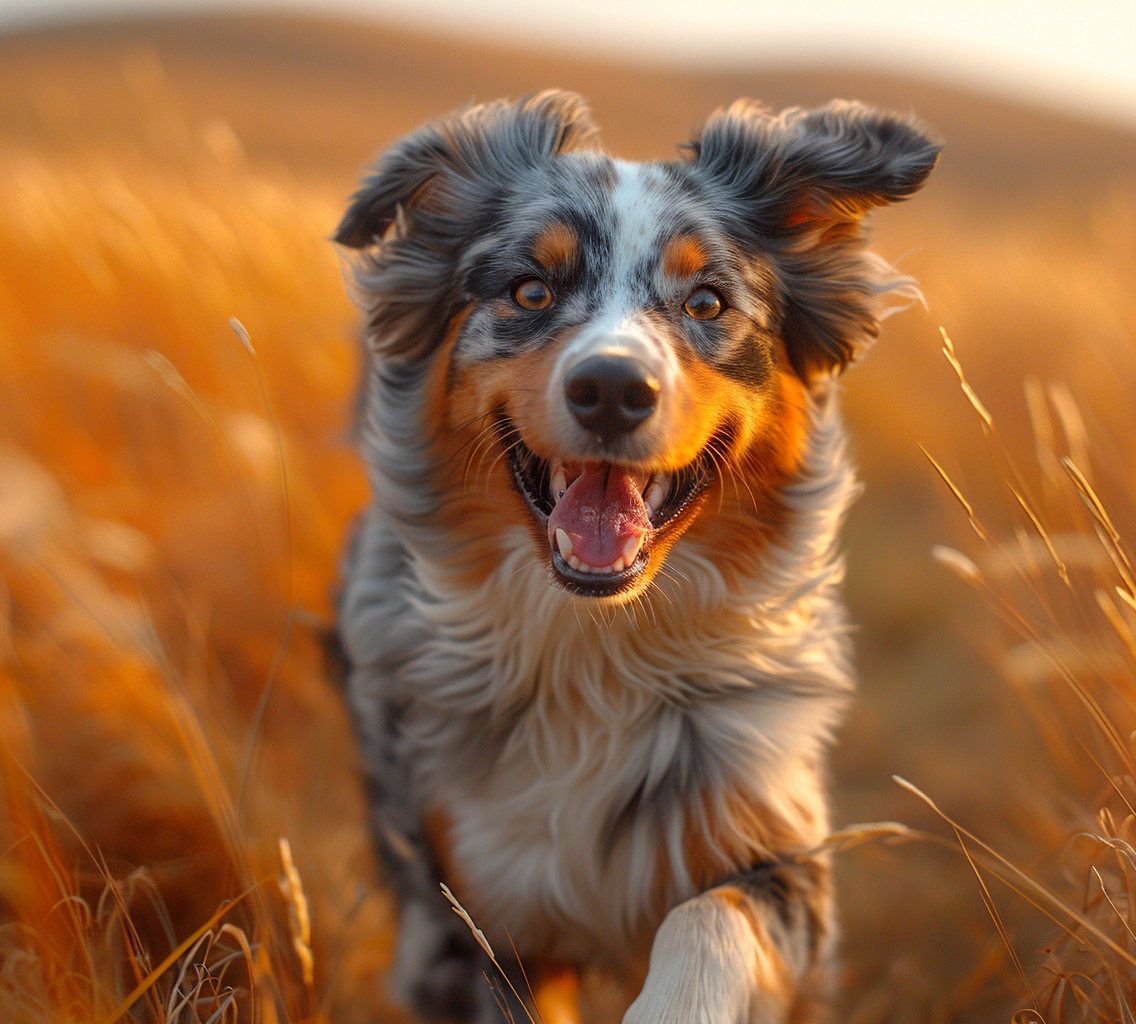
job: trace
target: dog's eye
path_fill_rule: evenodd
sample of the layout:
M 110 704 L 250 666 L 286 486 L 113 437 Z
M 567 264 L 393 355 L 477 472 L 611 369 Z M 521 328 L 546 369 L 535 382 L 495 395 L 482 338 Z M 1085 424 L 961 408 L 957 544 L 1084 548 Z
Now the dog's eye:
M 712 289 L 705 287 L 699 287 L 687 299 L 683 307 L 686 313 L 694 319 L 703 320 L 709 320 L 714 319 L 720 315 L 724 308 L 724 303 L 720 295 Z
M 553 298 L 552 293 L 547 284 L 538 278 L 529 278 L 518 284 L 515 289 L 513 295 L 515 301 L 518 305 L 527 310 L 542 310 L 551 304 Z

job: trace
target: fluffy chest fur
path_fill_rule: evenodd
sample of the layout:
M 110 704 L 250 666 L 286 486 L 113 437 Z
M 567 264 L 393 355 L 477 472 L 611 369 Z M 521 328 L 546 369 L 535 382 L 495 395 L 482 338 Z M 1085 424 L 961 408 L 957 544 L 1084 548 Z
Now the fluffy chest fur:
M 618 959 L 642 945 L 669 908 L 720 878 L 791 850 L 810 850 L 827 835 L 821 754 L 851 687 L 843 613 L 835 591 L 843 571 L 834 547 L 840 520 L 855 490 L 833 401 L 814 408 L 810 445 L 802 473 L 781 495 L 793 516 L 779 543 L 751 561 L 749 577 L 728 579 L 712 543 L 686 537 L 671 550 L 668 573 L 641 601 L 619 608 L 590 608 L 548 585 L 547 574 L 531 557 L 531 536 L 520 526 L 503 536 L 499 568 L 476 587 L 461 586 L 446 536 L 374 509 L 358 540 L 344 611 L 352 661 L 375 669 L 356 676 L 352 695 L 358 721 L 369 723 L 370 765 L 395 765 L 416 816 L 436 823 L 432 837 L 451 880 L 489 935 L 510 933 L 524 950 L 577 960 Z M 399 490 L 387 482 L 389 501 L 400 501 Z

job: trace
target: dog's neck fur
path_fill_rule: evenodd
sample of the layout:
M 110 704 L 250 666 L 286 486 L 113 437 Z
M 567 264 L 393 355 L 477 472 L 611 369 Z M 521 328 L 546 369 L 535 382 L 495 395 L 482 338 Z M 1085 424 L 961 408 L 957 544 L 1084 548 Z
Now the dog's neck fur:
M 670 553 L 664 572 L 639 603 L 605 609 L 550 585 L 529 533 L 520 525 L 504 533 L 499 568 L 477 587 L 461 586 L 462 555 L 430 521 L 440 499 L 430 486 L 429 434 L 419 417 L 426 372 L 387 365 L 373 373 L 368 444 L 377 501 L 359 541 L 344 601 L 344 634 L 355 666 L 375 665 L 377 687 L 401 707 L 399 728 L 416 761 L 412 784 L 422 813 L 441 807 L 450 817 L 451 843 L 472 904 L 491 931 L 502 925 L 535 949 L 552 942 L 565 918 L 593 937 L 594 946 L 558 948 L 560 955 L 608 955 L 638 929 L 655 927 L 668 907 L 698 891 L 684 837 L 689 831 L 719 837 L 705 856 L 740 870 L 762 860 L 818 845 L 828 832 L 819 762 L 852 684 L 845 621 L 837 590 L 844 569 L 835 544 L 844 514 L 856 491 L 832 392 L 810 403 L 810 438 L 800 474 L 781 494 L 788 516 L 777 542 L 753 557 L 751 573 L 730 581 L 693 539 L 683 538 Z M 764 806 L 784 828 L 761 838 L 731 820 L 741 806 Z M 575 845 L 554 842 L 561 821 L 589 840 Z M 691 816 L 709 815 L 717 827 L 700 829 Z M 371 699 L 363 687 L 354 699 Z

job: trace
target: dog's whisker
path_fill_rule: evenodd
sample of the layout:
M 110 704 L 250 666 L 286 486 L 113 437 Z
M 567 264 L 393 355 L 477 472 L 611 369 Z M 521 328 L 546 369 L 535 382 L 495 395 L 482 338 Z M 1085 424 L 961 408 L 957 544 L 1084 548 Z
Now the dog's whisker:
M 659 573 L 678 585 L 680 577 L 684 583 L 690 583 L 689 577 L 673 566 L 664 564 L 659 567 Z
M 712 446 L 708 446 L 705 450 L 715 468 L 716 474 L 720 482 L 718 489 L 718 493 L 719 497 L 717 510 L 719 515 L 722 513 L 724 498 L 724 487 L 721 482 L 724 475 L 721 466 Z
M 491 493 L 489 489 L 491 485 L 493 472 L 499 462 L 506 457 L 515 446 L 515 444 L 500 451 L 496 456 L 490 465 L 485 477 L 486 496 L 487 500 L 491 499 Z
M 748 492 L 754 516 L 758 514 L 760 506 L 752 489 L 745 473 L 739 469 L 732 470 L 742 482 Z
M 487 436 L 491 436 L 496 432 L 502 432 L 501 420 L 499 414 L 491 411 L 473 416 L 455 429 L 455 433 L 461 433 L 480 420 L 489 420 L 450 455 L 451 460 L 472 444 L 478 443 Z M 515 433 L 516 429 L 510 426 L 505 433 Z
M 645 591 L 633 594 L 631 601 L 619 606 L 620 610 L 624 612 L 636 628 L 642 628 L 642 618 L 646 616 L 648 605 L 644 597 Z
M 496 426 L 496 421 L 491 420 L 488 424 L 479 429 L 476 433 L 469 438 L 450 455 L 447 461 L 451 461 L 461 454 L 467 447 L 493 431 Z M 490 415 L 489 413 L 482 416 L 474 417 L 458 428 L 455 432 L 459 433 L 467 429 L 473 423 Z
M 718 451 L 715 437 L 707 447 L 707 452 L 715 466 L 719 477 L 723 483 L 719 493 L 719 513 L 721 512 L 726 480 L 727 478 L 735 491 L 735 499 L 739 507 L 743 507 L 740 491 L 735 470 L 726 453 Z
M 491 449 L 494 433 L 490 432 L 486 434 L 483 444 L 479 442 L 478 446 L 471 452 L 470 461 L 480 452 L 478 459 L 477 469 L 474 475 L 474 482 L 475 486 L 480 476 L 484 461 Z M 519 433 L 513 428 L 500 433 L 502 441 L 512 435 L 516 435 L 519 441 Z M 509 452 L 516 444 L 516 440 L 504 448 L 498 459 Z M 467 463 L 467 472 L 463 480 L 463 491 L 468 480 L 468 473 L 469 463 Z M 489 476 L 487 474 L 486 483 L 488 487 Z M 491 474 L 493 466 L 489 468 Z M 494 466 L 497 460 L 495 458 Z
M 650 585 L 651 592 L 658 593 L 671 607 L 675 606 L 673 602 L 656 580 L 653 580 Z M 667 578 L 670 579 L 669 575 Z
M 462 483 L 463 493 L 468 485 L 470 474 L 474 464 L 474 461 L 484 446 L 492 443 L 492 437 L 486 437 L 479 440 L 475 446 L 471 448 L 466 460 L 463 472 Z
M 740 493 L 737 489 L 739 479 L 746 489 L 748 493 L 754 514 L 756 514 L 760 506 L 750 486 L 746 475 L 739 467 L 735 465 L 728 452 L 718 450 L 717 446 L 720 440 L 719 438 L 714 438 L 709 447 L 715 450 L 720 455 L 722 464 L 726 466 L 734 483 L 739 506 L 742 504 Z
M 659 629 L 659 622 L 653 598 L 653 592 L 659 588 L 653 583 L 637 596 L 647 612 L 655 629 Z
M 490 586 L 489 590 L 493 591 L 522 573 L 528 571 L 533 567 L 527 563 L 521 566 L 517 569 L 500 579 Z
M 464 492 L 468 486 L 470 472 L 473 466 L 474 457 L 487 446 L 492 443 L 492 435 L 487 435 L 478 441 L 477 445 L 471 450 L 466 462 L 465 470 L 463 474 L 462 487 Z M 475 483 L 477 478 L 477 472 L 474 475 Z

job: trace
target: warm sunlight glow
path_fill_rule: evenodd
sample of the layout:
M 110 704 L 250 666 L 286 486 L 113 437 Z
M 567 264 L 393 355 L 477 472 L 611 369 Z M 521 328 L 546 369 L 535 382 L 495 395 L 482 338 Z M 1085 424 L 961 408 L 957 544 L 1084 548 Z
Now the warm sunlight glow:
M 1063 0 L 960 0 L 928 4 L 889 0 L 852 5 L 842 0 L 800 0 L 791 4 L 733 0 L 710 0 L 697 6 L 697 31 L 692 31 L 692 9 L 687 0 L 559 0 L 541 5 L 538 18 L 527 0 L 331 0 L 235 3 L 228 0 L 0 0 L 0 25 L 37 24 L 56 17 L 210 8 L 287 7 L 367 16 L 470 37 L 647 63 L 666 63 L 713 68 L 777 67 L 793 63 L 824 63 L 911 74 L 1042 103 L 1050 107 L 1136 125 L 1136 5 L 1129 0 L 1091 0 L 1074 6 Z

